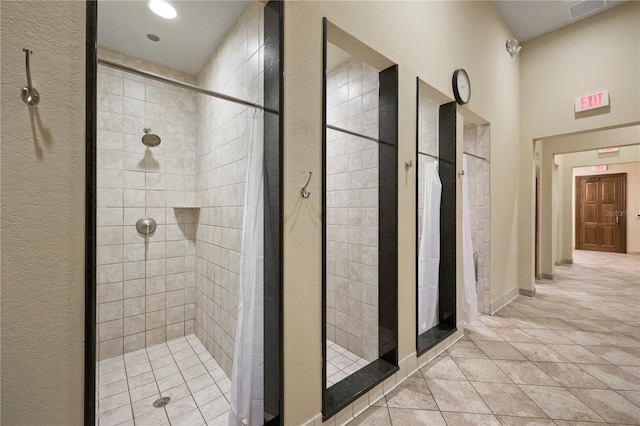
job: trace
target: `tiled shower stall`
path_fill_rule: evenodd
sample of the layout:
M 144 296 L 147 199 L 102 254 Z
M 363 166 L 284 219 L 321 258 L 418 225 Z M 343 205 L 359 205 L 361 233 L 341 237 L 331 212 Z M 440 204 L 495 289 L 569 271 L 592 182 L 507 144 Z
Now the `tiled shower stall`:
M 378 146 L 376 142 L 327 129 L 326 177 L 327 235 L 327 339 L 361 358 L 370 362 L 378 358 Z M 327 123 L 345 129 L 378 139 L 378 70 L 360 60 L 353 58 L 327 72 Z
M 467 167 L 464 172 L 467 179 L 470 218 L 476 274 L 476 287 L 478 299 L 478 312 L 490 315 L 490 228 L 490 164 L 488 160 L 490 156 L 490 128 L 489 124 L 481 125 L 472 124 L 464 126 L 464 151 L 482 158 L 485 160 L 465 154 Z
M 150 79 L 98 65 L 98 260 L 97 358 L 104 366 L 124 355 L 188 336 L 191 347 L 204 347 L 228 378 L 231 374 L 235 342 L 244 197 L 251 108 L 200 94 Z M 263 4 L 253 1 L 242 13 L 229 33 L 197 75 L 191 75 L 101 47 L 98 51 L 98 57 L 257 103 L 263 102 Z M 158 222 L 157 230 L 146 238 L 135 230 L 135 221 L 148 215 Z M 140 141 L 146 127 L 163 140 L 159 146 L 147 147 Z

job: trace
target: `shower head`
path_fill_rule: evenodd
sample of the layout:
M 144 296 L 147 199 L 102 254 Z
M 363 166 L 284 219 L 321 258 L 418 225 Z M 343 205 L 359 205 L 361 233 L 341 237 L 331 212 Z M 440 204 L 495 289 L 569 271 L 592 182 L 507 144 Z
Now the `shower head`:
M 155 134 L 152 133 L 150 128 L 144 128 L 144 132 L 145 134 L 142 138 L 142 142 L 145 146 L 150 147 L 154 147 L 158 146 L 161 142 L 161 140 L 159 136 Z

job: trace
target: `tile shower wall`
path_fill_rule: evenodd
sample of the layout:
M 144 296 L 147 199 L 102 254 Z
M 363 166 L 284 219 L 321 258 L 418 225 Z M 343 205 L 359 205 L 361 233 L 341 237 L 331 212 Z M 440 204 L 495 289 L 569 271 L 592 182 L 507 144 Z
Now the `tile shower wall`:
M 197 200 L 201 210 L 197 240 L 196 273 L 196 318 L 195 333 L 226 373 L 230 377 L 235 343 L 238 302 L 240 254 L 242 239 L 243 203 L 244 199 L 249 133 L 249 120 L 253 110 L 244 106 L 201 95 L 198 99 L 198 129 Z M 263 29 L 263 5 L 255 1 L 246 8 L 224 40 L 198 75 L 196 85 L 253 102 L 262 103 L 263 95 Z
M 98 358 L 105 359 L 192 333 L 194 329 L 194 292 L 195 278 L 194 265 L 197 210 L 191 208 L 195 201 L 196 98 L 194 94 L 162 83 L 99 65 L 98 70 L 98 268 Z M 194 81 L 192 76 L 100 47 L 99 57 L 150 71 L 190 83 Z M 146 239 L 135 230 L 135 221 L 144 216 L 152 216 L 158 223 L 157 231 Z M 146 126 L 163 139 L 159 146 L 147 149 L 140 140 Z
M 418 151 L 429 154 L 434 156 L 438 156 L 438 135 L 439 105 L 434 101 L 422 93 L 420 93 L 419 100 L 418 137 Z M 425 187 L 424 183 L 426 166 L 425 165 L 427 161 L 435 161 L 431 157 L 419 154 L 418 157 L 418 220 L 417 230 L 418 234 L 418 247 L 420 246 L 422 235 L 422 225 L 424 210 Z
M 377 143 L 338 132 L 327 130 L 327 194 L 327 338 L 368 361 L 378 359 L 378 148 Z M 355 58 L 339 66 L 327 74 L 327 123 L 377 138 L 378 134 L 378 71 L 372 67 Z
M 478 271 L 476 285 L 478 300 L 478 309 L 480 313 L 490 314 L 490 163 L 471 156 L 466 155 L 467 168 L 464 173 L 467 177 L 469 194 L 470 218 L 473 245 L 476 256 L 477 267 Z M 464 129 L 464 151 L 486 158 L 490 158 L 490 130 L 489 125 L 466 125 Z

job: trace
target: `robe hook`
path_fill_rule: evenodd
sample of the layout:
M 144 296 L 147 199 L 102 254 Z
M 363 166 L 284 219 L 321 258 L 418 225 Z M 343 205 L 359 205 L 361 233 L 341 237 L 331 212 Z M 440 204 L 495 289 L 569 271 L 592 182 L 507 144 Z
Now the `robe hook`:
M 310 170 L 309 173 L 309 177 L 304 187 L 302 187 L 300 192 L 302 197 L 305 198 L 309 198 L 311 194 L 308 190 L 307 192 L 307 188 L 310 182 L 312 176 L 312 172 Z
M 39 93 L 32 85 L 30 69 L 30 62 L 29 60 L 30 54 L 34 54 L 31 50 L 22 48 L 26 55 L 26 66 L 27 86 L 22 88 L 21 93 L 22 100 L 28 105 L 36 105 L 40 102 L 40 97 Z

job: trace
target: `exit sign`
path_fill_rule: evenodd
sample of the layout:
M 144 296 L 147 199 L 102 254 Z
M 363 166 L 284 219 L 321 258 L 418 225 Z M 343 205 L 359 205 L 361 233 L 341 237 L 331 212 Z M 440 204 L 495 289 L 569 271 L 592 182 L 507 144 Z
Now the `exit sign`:
M 617 147 L 609 147 L 611 148 L 607 148 L 599 149 L 598 152 L 599 154 L 608 153 L 619 152 L 619 148 Z
M 594 165 L 596 166 L 592 166 L 592 171 L 595 172 L 606 171 L 607 169 L 607 165 Z
M 598 108 L 604 107 L 609 105 L 609 94 L 607 90 L 575 98 L 575 112 L 581 112 L 593 109 Z

